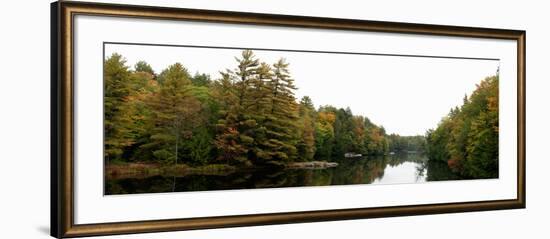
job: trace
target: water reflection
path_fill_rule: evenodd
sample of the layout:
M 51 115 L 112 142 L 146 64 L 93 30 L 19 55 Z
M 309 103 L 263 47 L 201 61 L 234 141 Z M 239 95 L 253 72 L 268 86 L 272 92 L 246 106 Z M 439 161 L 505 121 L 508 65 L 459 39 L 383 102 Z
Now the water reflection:
M 106 180 L 105 189 L 106 194 L 123 194 L 169 192 L 220 190 L 239 189 L 269 188 L 307 186 L 345 185 L 356 184 L 384 184 L 407 183 L 416 183 L 428 181 L 451 180 L 461 179 L 451 172 L 445 163 L 431 162 L 423 154 L 398 154 L 380 157 L 344 158 L 333 161 L 340 163 L 337 167 L 326 169 L 302 169 L 280 170 L 260 170 L 234 173 L 226 176 L 214 175 L 193 175 L 182 177 L 167 177 L 157 176 L 146 178 L 130 178 Z

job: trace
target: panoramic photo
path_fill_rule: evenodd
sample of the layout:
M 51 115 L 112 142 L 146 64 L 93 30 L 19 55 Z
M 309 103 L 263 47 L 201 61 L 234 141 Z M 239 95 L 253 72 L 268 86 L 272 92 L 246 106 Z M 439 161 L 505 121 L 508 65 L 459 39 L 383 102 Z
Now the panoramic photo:
M 446 56 L 427 56 L 372 53 L 233 48 L 198 46 L 175 46 L 117 43 L 104 43 L 103 101 L 104 127 L 104 195 L 201 191 L 339 185 L 422 183 L 432 181 L 490 179 L 499 178 L 499 59 Z

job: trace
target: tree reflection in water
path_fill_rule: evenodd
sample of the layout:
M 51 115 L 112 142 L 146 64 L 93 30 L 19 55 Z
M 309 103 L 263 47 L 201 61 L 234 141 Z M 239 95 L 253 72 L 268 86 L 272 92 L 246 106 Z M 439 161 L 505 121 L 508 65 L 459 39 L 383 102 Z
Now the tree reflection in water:
M 105 185 L 105 191 L 106 195 L 115 194 L 122 194 L 199 191 L 239 189 L 270 188 L 306 186 L 317 186 L 363 184 L 391 182 L 408 183 L 413 183 L 427 181 L 456 180 L 461 179 L 456 175 L 452 173 L 445 163 L 429 162 L 424 154 L 397 154 L 377 157 L 347 158 L 332 160 L 340 164 L 336 167 L 325 169 L 299 169 L 277 170 L 262 170 L 239 172 L 224 176 L 216 175 L 191 175 L 183 177 L 171 177 L 156 176 L 145 178 L 129 178 L 106 180 Z

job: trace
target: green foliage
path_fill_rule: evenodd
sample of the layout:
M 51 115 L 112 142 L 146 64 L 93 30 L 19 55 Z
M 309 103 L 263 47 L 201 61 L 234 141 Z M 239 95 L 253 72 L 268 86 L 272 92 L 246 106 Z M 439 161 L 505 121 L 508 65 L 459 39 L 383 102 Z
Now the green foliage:
M 202 106 L 200 101 L 196 99 L 190 91 L 191 83 L 186 69 L 181 64 L 177 63 L 170 66 L 160 74 L 160 84 L 159 89 L 149 101 L 150 107 L 152 111 L 152 120 L 155 126 L 150 137 L 152 142 L 147 145 L 153 151 L 153 155 L 158 159 L 166 163 L 177 163 L 182 154 L 181 153 L 183 141 L 193 139 L 193 129 L 201 125 L 202 121 L 202 116 L 200 113 Z
M 319 108 L 316 120 L 315 129 L 315 141 L 316 151 L 315 158 L 324 159 L 337 158 L 341 158 L 347 153 L 352 153 L 366 155 L 382 155 L 387 153 L 389 149 L 389 143 L 383 127 L 374 124 L 366 117 L 353 115 L 350 109 L 338 109 L 332 106 L 324 106 Z
M 158 76 L 158 81 L 160 85 L 161 85 L 165 84 L 165 81 L 170 81 L 170 82 L 166 84 L 176 84 L 183 85 L 187 85 L 191 84 L 191 76 L 187 69 L 180 63 L 176 63 L 163 70 Z M 174 85 L 174 88 L 178 86 Z
M 249 50 L 245 50 L 236 60 L 235 69 L 222 71 L 218 79 L 212 80 L 210 75 L 197 73 L 193 77 L 182 64 L 178 63 L 169 66 L 157 75 L 149 64 L 143 61 L 137 62 L 132 72 L 121 55 L 115 54 L 105 60 L 105 159 L 114 159 L 120 162 L 161 162 L 168 165 L 180 163 L 197 167 L 215 164 L 250 166 L 282 165 L 296 161 L 328 160 L 342 157 L 347 153 L 357 153 L 365 155 L 380 155 L 388 152 L 389 142 L 383 128 L 372 123 L 366 117 L 353 115 L 350 108 L 341 109 L 331 106 L 324 106 L 316 110 L 310 97 L 305 96 L 298 103 L 295 95 L 296 87 L 290 72 L 290 65 L 283 58 L 272 64 L 262 62 Z M 472 151 L 477 153 L 477 148 L 473 146 Z
M 369 120 L 365 118 L 365 127 L 367 134 L 366 139 L 364 143 L 367 150 L 368 154 L 375 155 L 385 154 L 389 149 L 389 143 L 386 137 L 385 130 L 383 127 L 375 125 Z
M 499 76 L 497 75 L 485 79 L 480 83 L 470 97 L 465 97 L 463 106 L 451 109 L 450 113 L 441 121 L 436 129 L 427 132 L 428 152 L 431 160 L 438 160 L 446 162 L 455 171 L 466 177 L 477 178 L 491 178 L 498 177 L 498 82 Z
M 352 147 L 353 145 L 352 128 L 353 130 L 353 121 L 352 119 L 353 115 L 350 109 L 349 108 L 345 109 L 339 109 L 335 111 L 336 119 L 334 123 L 334 137 L 335 143 L 333 149 L 333 157 L 342 157 L 345 153 L 353 151 Z
M 322 107 L 318 113 L 316 122 L 315 123 L 315 145 L 316 151 L 315 158 L 324 159 L 324 160 L 332 158 L 332 153 L 334 141 L 334 129 L 333 125 L 336 119 L 335 113 L 324 111 Z
M 414 136 L 402 136 L 395 134 L 388 135 L 389 149 L 390 151 L 395 153 L 402 152 L 413 152 L 424 153 L 426 150 L 426 138 L 420 135 Z
M 272 67 L 265 63 L 260 63 L 251 51 L 243 51 L 241 58 L 236 58 L 238 65 L 234 71 L 226 71 L 216 85 L 217 96 L 221 104 L 221 116 L 216 126 L 218 133 L 216 137 L 216 145 L 220 154 L 220 158 L 227 161 L 231 160 L 246 164 L 281 164 L 282 162 L 295 160 L 296 154 L 296 144 L 297 138 L 296 131 L 297 107 L 293 91 L 295 87 L 287 69 L 288 65 L 284 60 L 280 60 Z
M 308 96 L 304 96 L 300 101 L 299 108 L 299 119 L 297 128 L 299 137 L 298 142 L 296 147 L 298 155 L 302 157 L 298 158 L 303 161 L 308 161 L 313 159 L 315 154 L 316 147 L 315 146 L 315 121 L 316 113 L 313 104 L 311 100 Z
M 153 76 L 155 76 L 155 73 L 151 66 L 146 62 L 144 61 L 140 61 L 136 63 L 134 67 L 136 73 L 137 72 L 142 72 L 147 73 Z
M 265 139 L 258 142 L 260 153 L 258 159 L 266 162 L 286 162 L 295 160 L 297 151 L 296 147 L 297 139 L 296 131 L 297 127 L 296 122 L 298 118 L 298 106 L 296 103 L 294 93 L 295 87 L 292 79 L 289 74 L 288 65 L 284 59 L 280 59 L 277 63 L 273 64 L 273 77 L 266 82 L 267 97 L 268 107 L 265 113 L 265 118 L 261 123 L 260 127 L 265 128 Z
M 193 131 L 192 137 L 188 140 L 184 142 L 184 147 L 186 150 L 186 163 L 193 165 L 202 165 L 207 164 L 212 156 L 213 145 L 211 141 L 212 135 L 206 127 L 199 127 Z
M 212 83 L 212 81 L 210 75 L 206 74 L 202 74 L 196 73 L 191 79 L 192 84 L 196 86 L 201 86 L 206 87 L 211 85 Z
M 104 116 L 105 122 L 104 126 L 105 144 L 104 155 L 107 160 L 119 158 L 122 154 L 125 147 L 131 144 L 133 139 L 129 134 L 131 126 L 128 117 L 124 114 L 128 109 L 127 103 L 131 90 L 130 72 L 127 66 L 125 66 L 126 60 L 120 55 L 114 54 L 104 61 Z
M 251 165 L 250 158 L 254 154 L 253 149 L 255 138 L 254 130 L 257 124 L 248 105 L 254 100 L 250 98 L 251 89 L 250 85 L 253 80 L 255 69 L 259 64 L 252 51 L 247 50 L 242 52 L 242 58 L 236 58 L 238 65 L 234 72 L 229 70 L 222 74 L 222 78 L 218 86 L 217 92 L 218 100 L 223 103 L 220 112 L 220 118 L 216 125 L 217 132 L 215 144 L 219 152 L 218 159 L 230 163 L 237 163 L 247 165 Z

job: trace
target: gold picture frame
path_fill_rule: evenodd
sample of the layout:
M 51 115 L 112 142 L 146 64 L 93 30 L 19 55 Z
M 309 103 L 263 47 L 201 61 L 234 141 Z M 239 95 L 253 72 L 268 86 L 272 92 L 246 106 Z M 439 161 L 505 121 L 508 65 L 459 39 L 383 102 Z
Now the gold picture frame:
M 187 9 L 77 2 L 68 2 L 60 1 L 51 4 L 51 58 L 52 108 L 51 131 L 51 236 L 59 238 L 133 233 L 154 232 L 277 224 L 401 216 L 525 208 L 526 193 L 525 184 L 525 109 L 526 105 L 525 88 L 526 67 L 525 62 L 526 31 L 404 23 L 279 15 Z M 75 15 L 87 15 L 144 19 L 210 22 L 310 28 L 411 34 L 512 40 L 517 42 L 517 197 L 512 200 L 503 200 L 398 206 L 369 208 L 350 208 L 334 210 L 309 211 L 197 218 L 177 218 L 161 220 L 90 224 L 74 224 L 74 160 L 73 156 L 74 144 L 74 84 L 73 73 L 74 19 Z

